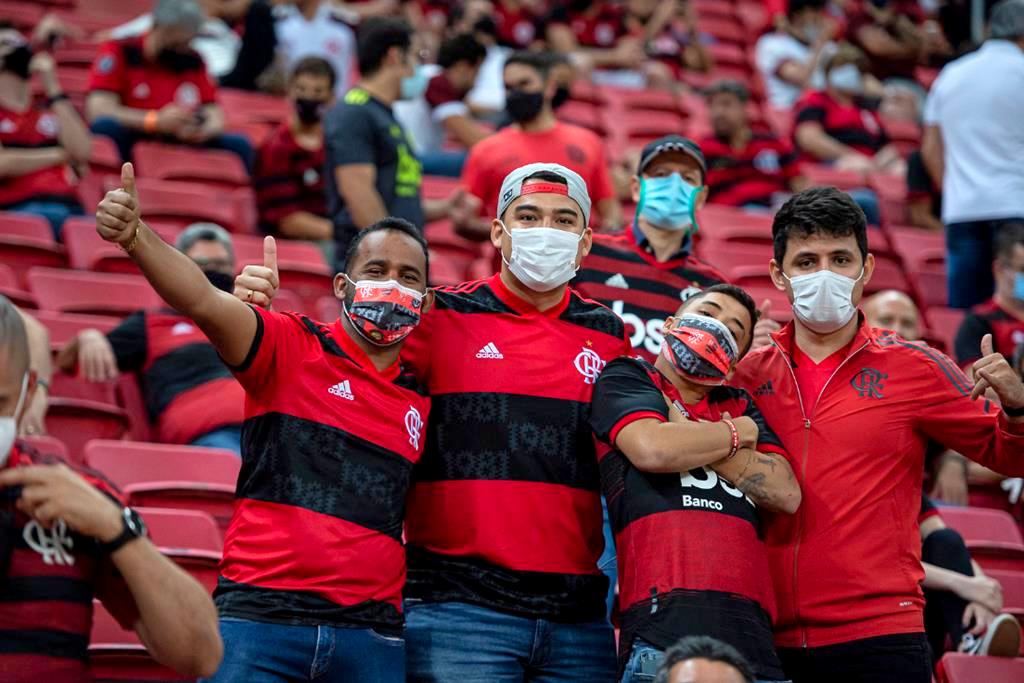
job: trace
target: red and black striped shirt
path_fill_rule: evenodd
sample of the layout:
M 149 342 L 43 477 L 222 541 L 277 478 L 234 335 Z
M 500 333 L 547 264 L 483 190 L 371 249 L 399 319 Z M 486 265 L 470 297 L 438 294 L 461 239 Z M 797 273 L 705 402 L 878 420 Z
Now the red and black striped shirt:
M 244 416 L 244 392 L 207 338 L 191 320 L 169 309 L 136 312 L 107 334 L 120 370 L 138 372 L 149 418 L 156 431 L 155 437 L 159 442 L 186 444 L 212 431 L 228 426 L 241 424 Z
M 650 360 L 655 358 L 660 349 L 662 341 L 661 329 L 665 318 L 675 314 L 684 299 L 706 287 L 727 281 L 726 277 L 711 265 L 684 251 L 665 262 L 660 262 L 628 233 L 613 234 L 594 234 L 592 249 L 572 282 L 572 286 L 582 295 L 602 303 L 623 319 L 634 352 Z
M 267 233 L 276 232 L 279 223 L 289 215 L 298 211 L 304 211 L 323 217 L 327 216 L 323 175 L 325 164 L 325 152 L 322 146 L 314 151 L 298 145 L 289 123 L 285 122 L 280 125 L 263 144 L 259 151 L 253 183 L 256 193 L 261 229 Z
M 0 184 L 0 208 L 30 200 L 50 200 L 70 204 L 77 204 L 74 175 L 68 164 L 57 164 L 26 173 L 5 176 Z M 59 121 L 54 113 L 31 105 L 26 111 L 18 112 L 0 106 L 0 147 L 12 149 L 41 149 L 59 147 Z
M 242 442 L 242 465 L 237 488 L 235 509 L 227 534 L 215 601 L 222 616 L 290 624 L 357 626 L 395 635 L 401 634 L 405 554 L 402 542 L 404 506 L 413 464 L 419 459 L 424 443 L 423 427 L 431 402 L 397 363 L 380 371 L 348 335 L 340 320 L 329 326 L 296 314 L 282 314 L 257 309 L 258 329 L 251 352 L 235 373 L 246 390 L 246 414 Z
M 750 205 L 771 206 L 774 194 L 790 192 L 790 181 L 801 174 L 796 154 L 791 145 L 771 133 L 755 132 L 742 149 L 734 149 L 727 140 L 714 136 L 708 136 L 699 143 L 705 155 L 708 172 L 709 202 L 739 207 Z
M 955 338 L 955 354 L 957 362 L 961 367 L 966 368 L 981 358 L 981 342 L 985 334 L 992 334 L 994 350 L 1008 358 L 1012 358 L 1018 345 L 1024 343 L 1024 320 L 1012 315 L 1000 306 L 993 298 L 974 307 L 962 321 Z
M 753 664 L 758 678 L 776 680 L 785 679 L 773 645 L 772 627 L 775 601 L 758 511 L 751 500 L 708 466 L 683 473 L 659 474 L 640 471 L 613 445 L 622 428 L 640 419 L 669 420 L 665 396 L 679 401 L 678 391 L 654 366 L 639 358 L 620 358 L 608 364 L 595 387 L 591 423 L 597 436 L 606 445 L 599 449 L 602 484 L 618 549 L 619 597 L 622 610 L 622 654 L 627 657 L 637 636 L 664 650 L 686 635 L 710 635 L 733 645 Z M 688 419 L 718 421 L 724 413 L 749 416 L 759 426 L 758 452 L 786 454 L 746 391 L 718 386 L 696 405 L 685 405 Z
M 603 547 L 599 475 L 588 419 L 593 385 L 606 362 L 628 351 L 622 321 L 600 304 L 584 299 L 568 288 L 561 302 L 542 312 L 512 293 L 497 276 L 438 290 L 435 305 L 403 349 L 427 384 L 433 401 L 424 459 L 416 470 L 406 523 L 409 557 L 407 596 L 431 601 L 462 601 L 517 615 L 563 621 L 589 621 L 602 617 L 608 582 L 596 566 Z
M 133 628 L 138 618 L 137 608 L 123 579 L 95 540 L 72 531 L 61 521 L 48 531 L 15 507 L 22 488 L 0 489 L 0 523 L 6 536 L 4 554 L 10 552 L 7 568 L 0 583 L 0 679 L 8 683 L 37 683 L 41 681 L 69 683 L 90 681 L 87 655 L 93 612 L 93 598 L 98 598 L 124 628 Z M 55 456 L 42 455 L 23 444 L 16 444 L 9 457 L 7 467 L 60 464 L 75 467 Z M 88 483 L 123 505 L 115 488 L 96 472 L 74 468 Z
M 810 91 L 796 104 L 795 126 L 807 122 L 814 122 L 820 124 L 826 134 L 842 144 L 864 155 L 872 156 L 889 143 L 889 139 L 882 126 L 877 113 L 867 109 L 856 102 L 848 105 L 841 104 L 824 91 Z M 810 162 L 816 160 L 809 157 Z

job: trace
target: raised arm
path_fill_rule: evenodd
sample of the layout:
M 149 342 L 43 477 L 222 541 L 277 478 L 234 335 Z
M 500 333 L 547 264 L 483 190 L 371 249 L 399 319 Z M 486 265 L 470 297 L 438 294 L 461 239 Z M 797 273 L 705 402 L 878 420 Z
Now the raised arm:
M 157 292 L 171 307 L 195 321 L 228 364 L 238 365 L 243 362 L 252 346 L 257 329 L 257 320 L 254 312 L 244 303 L 213 286 L 193 261 L 166 243 L 141 220 L 141 209 L 135 185 L 133 166 L 128 162 L 122 166 L 122 188 L 108 192 L 97 211 L 97 230 L 103 239 L 120 245 L 135 262 Z M 265 253 L 265 260 L 276 265 L 276 249 L 272 246 Z

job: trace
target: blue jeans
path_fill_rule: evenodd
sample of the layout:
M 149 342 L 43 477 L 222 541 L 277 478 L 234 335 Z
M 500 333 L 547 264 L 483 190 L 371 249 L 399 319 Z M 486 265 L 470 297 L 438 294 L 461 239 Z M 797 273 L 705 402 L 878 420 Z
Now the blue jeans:
M 197 438 L 191 442 L 191 445 L 196 446 L 219 448 L 230 450 L 240 456 L 241 425 L 230 425 L 207 433 Z
M 999 219 L 952 223 L 946 225 L 948 303 L 951 308 L 969 308 L 987 300 L 995 290 L 992 269 L 995 242 L 1002 227 L 1008 223 L 1022 221 L 1024 218 Z
M 131 161 L 133 145 L 138 141 L 145 139 L 161 139 L 124 126 L 116 120 L 110 117 L 101 117 L 92 122 L 91 132 L 111 138 L 118 148 L 122 161 Z M 223 149 L 234 153 L 241 158 L 246 168 L 251 173 L 253 169 L 254 153 L 251 143 L 248 138 L 243 135 L 231 133 L 224 133 L 205 142 L 203 146 L 210 148 Z M 178 144 L 174 139 L 166 140 L 173 144 Z
M 62 228 L 65 219 L 71 216 L 81 216 L 85 213 L 80 205 L 57 201 L 37 200 L 28 200 L 4 208 L 4 210 L 17 213 L 33 214 L 45 218 L 50 224 L 55 240 L 60 241 Z
M 439 150 L 435 152 L 424 152 L 419 155 L 423 174 L 440 176 L 457 177 L 461 175 L 462 169 L 468 155 L 466 151 Z
M 510 615 L 470 604 L 455 602 L 432 603 L 406 601 L 407 680 L 411 683 L 549 683 L 560 682 L 599 683 L 614 680 L 616 667 L 614 638 L 611 626 L 605 621 L 576 624 L 559 623 Z
M 598 562 L 598 569 L 609 578 L 609 587 L 606 599 L 607 615 L 610 620 L 617 591 L 617 558 L 613 530 L 612 530 L 605 498 L 602 494 L 601 499 L 603 518 L 603 533 L 605 545 Z
M 656 677 L 656 671 L 664 656 L 663 651 L 637 637 L 634 642 L 630 657 L 624 670 L 621 683 L 644 683 L 653 682 Z M 755 683 L 791 683 L 789 682 L 774 682 L 761 679 L 756 679 Z
M 873 190 L 866 188 L 856 188 L 847 191 L 847 193 L 862 210 L 865 215 L 867 224 L 877 226 L 881 225 L 881 215 L 878 196 Z
M 220 618 L 220 630 L 224 645 L 224 658 L 216 674 L 207 680 L 211 683 L 290 683 L 298 681 L 316 681 L 320 683 L 405 683 L 405 663 L 404 642 L 402 638 L 384 636 L 371 629 L 272 624 L 232 618 Z

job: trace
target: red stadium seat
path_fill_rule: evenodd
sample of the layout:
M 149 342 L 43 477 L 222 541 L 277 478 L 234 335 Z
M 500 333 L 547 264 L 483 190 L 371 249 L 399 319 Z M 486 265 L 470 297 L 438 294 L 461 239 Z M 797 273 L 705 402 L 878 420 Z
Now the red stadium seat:
M 17 2 L 6 0 L 0 3 L 0 16 L 12 23 L 15 28 L 29 35 L 43 17 L 44 13 L 44 9 L 37 5 L 25 2 Z
M 95 219 L 84 217 L 72 217 L 65 221 L 62 231 L 62 237 L 67 253 L 69 266 L 74 269 L 111 273 L 139 275 L 140 271 L 132 259 L 118 246 L 102 239 L 97 232 Z M 173 244 L 179 232 L 178 228 L 147 222 L 147 224 L 167 242 Z
M 82 313 L 104 315 L 125 316 L 142 308 L 158 307 L 164 305 L 161 299 L 143 277 L 131 275 L 96 273 L 45 268 L 34 268 L 28 273 L 29 288 L 35 297 L 39 308 L 47 311 Z
M 985 572 L 989 577 L 999 582 L 1002 588 L 1004 603 L 1003 611 L 1012 614 L 1020 621 L 1024 621 L 1024 571 L 1011 571 L 992 569 Z
M 857 171 L 841 170 L 818 164 L 806 163 L 800 168 L 812 186 L 834 186 L 844 190 L 867 187 L 866 175 Z
M 91 169 L 95 172 L 105 176 L 115 176 L 119 181 L 122 162 L 118 148 L 111 138 L 101 135 L 93 135 L 89 163 Z
M 735 243 L 760 244 L 772 245 L 772 215 L 768 213 L 757 213 L 730 206 L 711 204 L 706 204 L 697 216 L 699 234 L 704 238 Z
M 277 124 L 287 119 L 292 113 L 291 106 L 282 98 L 264 94 L 227 88 L 220 88 L 217 94 L 218 100 L 224 110 L 226 120 L 230 123 L 264 123 Z
M 992 657 L 982 657 L 959 653 L 950 652 L 943 656 L 936 670 L 937 678 L 940 683 L 1007 683 L 1024 681 L 1024 658 L 1011 659 Z
M 1019 526 L 1009 514 L 998 510 L 952 507 L 944 507 L 941 511 L 941 515 L 948 525 L 961 533 L 974 559 L 986 569 L 1024 570 L 1024 543 Z
M 731 18 L 727 17 L 705 16 L 705 9 L 701 8 L 700 12 L 699 27 L 699 32 L 709 34 L 721 43 L 734 46 L 744 46 L 751 40 L 742 22 L 737 21 L 738 17 L 734 16 Z
M 317 301 L 315 315 L 315 319 L 323 322 L 329 323 L 338 319 L 341 313 L 341 307 L 340 302 L 335 296 L 324 296 Z
M 120 323 L 122 319 L 111 316 L 93 316 L 81 314 L 72 314 L 47 311 L 33 312 L 34 317 L 47 328 L 50 336 L 51 349 L 57 350 L 69 341 L 82 330 L 92 328 L 97 329 L 104 333 L 110 331 Z
M 95 683 L 103 683 L 109 681 L 180 681 L 185 680 L 170 669 L 159 664 L 150 656 L 134 631 L 123 629 L 120 625 L 99 601 L 93 601 L 93 620 L 88 653 L 90 670 Z
M 615 103 L 629 110 L 635 110 L 678 113 L 681 111 L 677 97 L 672 93 L 663 90 L 627 88 L 607 85 L 598 86 L 601 91 L 605 102 Z M 606 107 L 602 111 L 608 111 Z
M 768 273 L 768 264 L 773 256 L 771 245 L 765 244 L 741 243 L 710 239 L 702 239 L 697 242 L 696 251 L 697 256 L 713 265 L 725 274 L 738 267 L 758 267 L 764 273 Z
M 63 268 L 66 264 L 64 248 L 55 242 L 49 222 L 45 219 L 35 215 L 0 211 L 0 263 L 6 264 L 13 270 L 22 286 L 27 284 L 26 275 L 28 270 L 37 266 Z
M 94 440 L 85 446 L 85 458 L 88 465 L 106 474 L 128 497 L 131 505 L 170 508 L 184 508 L 208 512 L 216 519 L 221 529 L 225 529 L 232 514 L 235 488 L 241 463 L 235 454 L 222 449 L 122 441 Z
M 133 157 L 137 174 L 141 178 L 152 178 L 177 181 L 197 182 L 216 187 L 247 187 L 250 183 L 249 174 L 240 158 L 231 151 L 195 148 L 182 145 L 172 145 L 150 142 L 138 142 L 133 149 Z
M 627 110 L 620 115 L 610 117 L 605 111 L 606 126 L 620 128 L 631 145 L 644 145 L 660 137 L 671 134 L 681 134 L 686 133 L 687 123 L 681 115 L 672 111 L 638 109 L 636 110 Z
M 780 137 L 786 139 L 790 139 L 794 124 L 794 113 L 788 109 L 781 109 L 769 106 L 765 106 L 763 113 L 765 119 L 773 131 Z
M 461 253 L 431 248 L 429 252 L 430 258 L 430 284 L 436 286 L 455 285 L 467 280 L 467 271 L 474 259 L 466 257 Z
M 316 310 L 316 303 L 319 298 L 333 291 L 333 273 L 326 263 L 321 250 L 311 242 L 277 238 L 278 267 L 281 284 L 300 299 L 299 311 L 310 313 Z M 247 264 L 263 264 L 263 238 L 254 236 L 238 235 L 234 239 L 237 267 L 239 271 Z
M 143 508 L 136 508 L 146 523 L 150 538 L 162 554 L 170 558 L 195 578 L 211 593 L 216 587 L 219 563 L 222 557 L 223 543 L 222 535 L 215 519 L 209 513 L 193 510 L 179 510 L 163 508 Z
M 921 302 L 929 309 L 936 307 L 946 307 L 948 303 L 948 295 L 947 274 L 945 266 L 925 266 L 914 273 L 910 273 L 910 277 L 916 290 L 919 294 Z
M 460 184 L 459 179 L 441 176 L 422 175 L 421 196 L 425 199 L 441 199 L 446 198 L 451 195 Z
M 16 305 L 25 308 L 35 308 L 35 300 L 31 294 L 20 287 L 18 280 L 12 268 L 6 264 L 0 263 L 0 293 L 8 298 Z
M 607 129 L 598 107 L 589 103 L 574 100 L 570 100 L 558 109 L 557 116 L 559 120 L 589 129 L 602 136 L 606 135 Z
M 20 438 L 21 441 L 27 444 L 43 455 L 55 455 L 67 460 L 69 459 L 69 453 L 67 447 L 62 440 L 52 435 L 29 435 Z
M 143 178 L 137 178 L 136 185 L 145 216 L 149 220 L 180 228 L 195 222 L 213 222 L 232 232 L 250 233 L 254 230 L 255 209 L 244 206 L 251 201 L 252 191 L 248 188 L 240 188 L 230 193 L 225 193 L 224 189 L 209 186 L 205 184 Z M 114 189 L 120 186 L 120 178 L 107 180 L 106 190 Z
M 745 50 L 735 41 L 730 42 L 721 42 L 712 44 L 707 47 L 716 65 L 726 65 L 737 68 L 744 69 L 749 69 L 749 64 Z M 736 32 L 742 33 L 743 29 L 734 22 L 730 24 Z M 701 28 L 706 29 L 703 25 Z
M 46 428 L 49 433 L 61 439 L 67 445 L 69 458 L 77 463 L 82 461 L 81 454 L 86 443 L 94 439 L 119 439 L 128 433 L 130 423 L 127 413 L 118 406 L 88 400 L 51 396 L 46 419 Z
M 938 306 L 930 306 L 925 313 L 929 335 L 943 341 L 947 355 L 953 355 L 955 336 L 966 313 L 964 309 L 951 309 Z
M 865 294 L 869 295 L 883 290 L 892 289 L 905 292 L 909 290 L 910 286 L 903 272 L 902 264 L 894 257 L 883 253 L 875 252 L 875 269 L 871 279 L 865 286 Z

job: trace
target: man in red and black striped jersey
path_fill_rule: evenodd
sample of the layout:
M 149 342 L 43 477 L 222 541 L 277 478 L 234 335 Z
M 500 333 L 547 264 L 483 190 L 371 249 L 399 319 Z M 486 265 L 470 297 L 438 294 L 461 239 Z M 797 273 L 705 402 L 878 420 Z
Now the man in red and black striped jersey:
M 289 86 L 289 99 L 296 111 L 270 135 L 260 148 L 253 177 L 261 230 L 268 234 L 276 234 L 290 238 L 327 242 L 333 238 L 333 225 L 327 214 L 323 176 L 325 159 L 322 117 L 332 102 L 336 75 L 329 62 L 319 57 L 306 57 L 297 63 L 291 74 Z
M 529 680 L 608 681 L 614 677 L 614 640 L 604 609 L 608 582 L 596 566 L 603 547 L 598 467 L 588 419 L 593 386 L 604 363 L 629 350 L 622 321 L 604 306 L 583 298 L 566 285 L 591 246 L 590 199 L 581 176 L 558 164 L 531 164 L 512 171 L 502 185 L 490 239 L 503 258 L 501 271 L 488 279 L 437 290 L 436 305 L 403 352 L 424 379 L 433 401 L 424 455 L 408 503 L 409 578 L 406 592 L 409 681 L 457 681 Z
M 596 384 L 590 421 L 599 440 L 611 447 L 600 450 L 602 482 L 618 547 L 621 616 L 620 657 L 624 683 L 645 680 L 656 671 L 664 650 L 686 635 L 713 636 L 737 648 L 753 666 L 759 680 L 785 679 L 773 645 L 772 628 L 775 603 L 758 509 L 792 514 L 800 503 L 801 494 L 781 445 L 746 392 L 725 385 L 738 359 L 750 348 L 757 312 L 752 298 L 736 286 L 719 284 L 693 296 L 664 325 L 664 346 L 653 365 L 642 358 L 621 358 L 609 363 Z
M 958 364 L 971 374 L 970 366 L 980 358 L 979 352 L 981 341 L 987 333 L 992 335 L 995 350 L 1007 357 L 1012 357 L 1018 346 L 1024 342 L 1024 223 L 1010 223 L 1003 227 L 996 240 L 996 256 L 993 266 L 995 292 L 990 300 L 973 308 L 964 319 L 957 332 L 955 343 L 955 354 Z
M 57 365 L 67 372 L 77 371 L 88 380 L 100 382 L 112 380 L 120 372 L 137 372 L 150 421 L 154 429 L 153 438 L 161 442 L 223 448 L 239 453 L 241 430 L 244 414 L 244 391 L 202 331 L 188 318 L 168 308 L 137 311 L 106 335 L 95 328 L 82 330 L 62 348 L 57 357 Z M 231 292 L 235 261 L 230 236 L 218 225 L 200 223 L 189 227 L 178 238 L 177 249 L 200 266 L 210 282 L 224 291 Z
M 429 308 L 427 246 L 415 227 L 402 219 L 385 219 L 366 228 L 353 239 L 346 257 L 348 272 L 335 275 L 334 295 L 343 301 L 343 316 L 328 325 L 297 314 L 256 309 L 211 285 L 193 261 L 163 242 L 142 221 L 130 163 L 122 171 L 122 189 L 109 192 L 96 213 L 100 236 L 124 247 L 164 300 L 198 324 L 247 391 L 241 467 L 234 512 L 227 534 L 216 598 L 227 657 L 212 682 L 292 681 L 312 676 L 318 680 L 405 683 L 402 601 L 406 565 L 401 531 L 413 464 L 420 458 L 425 442 L 424 426 L 430 403 L 398 362 L 402 342 Z M 266 237 L 263 272 L 276 285 L 276 246 L 273 237 Z M 264 305 L 273 293 L 249 289 L 243 298 Z
M 723 80 L 715 83 L 705 92 L 713 134 L 703 139 L 699 144 L 707 159 L 709 202 L 747 208 L 762 209 L 779 205 L 790 192 L 800 191 L 806 184 L 806 179 L 801 176 L 795 152 L 790 144 L 769 131 L 755 131 L 751 126 L 747 110 L 750 94 L 746 86 L 737 81 Z
M 124 506 L 115 489 L 96 472 L 73 469 L 60 458 L 42 455 L 14 438 L 37 386 L 34 373 L 30 370 L 28 340 L 23 320 L 9 300 L 0 297 L 0 586 L 0 679 L 8 683 L 90 682 L 87 654 L 95 598 L 99 598 L 124 628 L 135 629 L 155 659 L 190 677 L 208 675 L 216 669 L 222 650 L 212 601 L 198 582 L 164 556 L 145 537 L 145 528 L 138 514 Z

